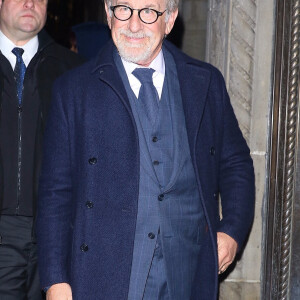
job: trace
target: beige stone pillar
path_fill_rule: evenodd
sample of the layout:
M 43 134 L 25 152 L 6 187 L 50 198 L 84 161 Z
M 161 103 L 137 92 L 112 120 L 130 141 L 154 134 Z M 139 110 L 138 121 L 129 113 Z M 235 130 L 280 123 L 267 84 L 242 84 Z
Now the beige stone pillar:
M 189 55 L 195 58 L 203 60 L 205 59 L 206 43 L 207 12 L 208 10 L 208 0 L 182 0 L 181 3 L 179 11 L 180 11 L 180 17 L 183 19 L 185 32 L 184 30 L 183 45 L 182 50 Z

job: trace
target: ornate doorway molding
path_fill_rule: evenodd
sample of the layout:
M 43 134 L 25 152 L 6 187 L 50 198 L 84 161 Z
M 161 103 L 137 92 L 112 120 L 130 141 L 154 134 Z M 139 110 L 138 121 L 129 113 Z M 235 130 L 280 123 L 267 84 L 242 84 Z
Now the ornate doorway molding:
M 300 247 L 300 240 L 297 236 L 297 228 L 300 224 L 300 213 L 296 214 L 300 194 L 297 188 L 300 184 L 299 170 L 300 166 L 298 158 L 299 154 L 299 68 L 300 20 L 300 0 L 278 0 L 277 3 L 274 64 L 273 91 L 273 100 L 271 109 L 270 136 L 270 146 L 268 200 L 266 207 L 266 218 L 264 257 L 265 257 L 262 275 L 262 299 L 276 300 L 287 299 L 300 299 L 295 295 L 300 292 L 295 290 L 295 283 L 300 281 L 300 269 L 292 262 L 296 262 L 299 255 L 295 250 Z

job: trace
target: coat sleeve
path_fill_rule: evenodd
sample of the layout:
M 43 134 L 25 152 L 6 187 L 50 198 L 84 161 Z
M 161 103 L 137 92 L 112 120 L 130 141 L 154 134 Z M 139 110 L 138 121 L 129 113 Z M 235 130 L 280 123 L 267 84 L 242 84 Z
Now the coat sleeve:
M 51 285 L 55 283 L 65 282 L 69 282 L 68 269 L 67 271 L 68 250 L 71 242 L 70 238 L 71 234 L 72 181 L 69 136 L 66 105 L 68 95 L 62 95 L 66 89 L 63 89 L 64 83 L 61 81 L 54 86 L 53 99 L 50 110 L 44 137 L 44 149 L 42 167 L 39 188 L 39 194 L 36 231 L 37 235 L 39 267 L 41 287 L 43 288 Z
M 240 249 L 246 239 L 253 221 L 254 214 L 255 192 L 254 173 L 253 164 L 247 144 L 241 132 L 227 93 L 223 78 L 219 73 L 219 81 L 222 88 L 222 94 L 223 108 L 222 115 L 223 117 L 220 160 L 219 169 L 219 188 L 221 200 L 222 214 L 222 218 L 219 223 L 217 230 L 228 234 L 236 240 Z

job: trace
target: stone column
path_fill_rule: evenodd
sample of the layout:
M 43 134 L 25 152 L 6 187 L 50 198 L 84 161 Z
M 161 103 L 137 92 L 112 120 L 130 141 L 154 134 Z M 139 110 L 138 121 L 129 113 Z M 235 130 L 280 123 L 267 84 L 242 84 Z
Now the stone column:
M 266 0 L 262 1 L 254 0 L 209 0 L 208 30 L 207 32 L 206 59 L 221 70 L 225 78 L 229 94 L 242 131 L 250 148 L 252 157 L 254 161 L 256 180 L 256 207 L 254 224 L 245 249 L 239 258 L 234 270 L 224 275 L 225 280 L 220 283 L 220 300 L 250 300 L 260 299 L 260 292 L 261 286 L 260 281 L 262 260 L 261 253 L 264 219 L 263 213 L 266 181 L 266 167 L 268 154 L 268 131 L 272 85 L 272 63 L 274 39 L 274 20 L 275 0 Z
M 184 32 L 183 43 L 182 48 L 184 52 L 193 57 L 198 59 L 205 60 L 206 38 L 207 16 L 208 4 L 208 0 L 182 0 L 179 8 L 180 16 L 183 20 L 184 24 Z

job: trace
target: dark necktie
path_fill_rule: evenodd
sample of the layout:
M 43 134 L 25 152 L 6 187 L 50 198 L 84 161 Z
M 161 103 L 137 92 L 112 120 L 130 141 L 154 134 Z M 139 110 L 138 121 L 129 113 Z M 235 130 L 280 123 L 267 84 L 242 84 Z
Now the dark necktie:
M 140 100 L 143 104 L 145 108 L 147 116 L 152 124 L 153 125 L 155 124 L 156 116 L 157 118 L 158 108 L 158 103 L 159 99 L 157 91 L 153 84 L 152 77 L 153 73 L 156 72 L 152 69 L 146 68 L 136 68 L 132 73 L 141 83 L 141 88 L 140 88 L 138 100 Z
M 15 68 L 14 70 L 16 83 L 17 85 L 17 94 L 19 102 L 19 107 L 22 103 L 22 99 L 23 83 L 26 70 L 26 67 L 22 58 L 24 51 L 22 48 L 19 48 L 15 47 L 12 51 L 13 55 L 14 53 L 16 57 L 17 58 Z

